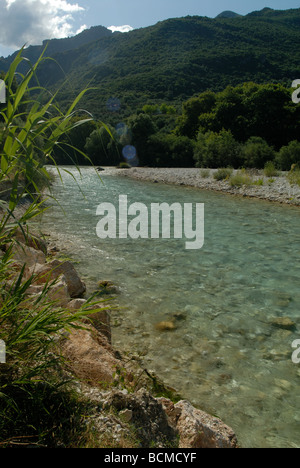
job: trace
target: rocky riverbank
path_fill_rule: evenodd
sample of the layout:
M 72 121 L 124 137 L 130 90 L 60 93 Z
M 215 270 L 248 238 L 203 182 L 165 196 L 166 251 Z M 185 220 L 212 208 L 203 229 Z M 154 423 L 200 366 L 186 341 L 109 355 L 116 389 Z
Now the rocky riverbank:
M 172 184 L 184 186 L 195 187 L 204 190 L 209 190 L 226 193 L 232 195 L 252 198 L 285 204 L 300 206 L 300 185 L 291 185 L 287 177 L 288 173 L 281 173 L 275 177 L 267 177 L 263 171 L 251 171 L 243 172 L 234 170 L 231 177 L 239 176 L 239 180 L 236 181 L 237 185 L 232 185 L 233 182 L 231 178 L 224 180 L 216 180 L 217 169 L 179 168 L 150 168 L 139 167 L 128 169 L 122 169 L 104 168 L 107 174 L 116 174 L 144 181 L 150 181 L 154 183 Z
M 68 332 L 60 343 L 61 352 L 65 359 L 66 365 L 64 371 L 74 378 L 74 386 L 80 395 L 88 399 L 93 407 L 93 414 L 87 422 L 93 434 L 97 434 L 99 446 L 114 448 L 149 447 L 170 448 L 237 448 L 237 440 L 233 430 L 217 418 L 209 415 L 194 407 L 187 401 L 180 398 L 175 391 L 164 384 L 140 365 L 135 356 L 123 356 L 122 351 L 114 349 L 111 343 L 110 310 L 104 309 L 91 315 L 83 320 L 82 327 Z M 26 265 L 24 281 L 35 274 L 35 279 L 28 290 L 28 295 L 34 298 L 42 294 L 47 282 L 56 280 L 56 284 L 49 290 L 49 299 L 56 302 L 57 306 L 73 312 L 88 304 L 85 298 L 86 287 L 71 261 L 62 261 L 59 257 L 59 250 L 51 241 L 47 242 L 36 235 L 31 235 L 25 239 L 21 231 L 18 230 L 13 250 L 14 256 L 14 270 L 19 271 Z

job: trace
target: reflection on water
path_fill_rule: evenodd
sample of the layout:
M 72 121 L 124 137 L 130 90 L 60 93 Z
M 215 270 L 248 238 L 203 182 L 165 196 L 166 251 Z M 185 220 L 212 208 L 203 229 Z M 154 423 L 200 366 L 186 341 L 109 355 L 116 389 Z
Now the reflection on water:
M 98 280 L 111 280 L 120 287 L 118 303 L 126 308 L 112 314 L 114 346 L 143 354 L 145 366 L 153 370 L 188 399 L 206 411 L 218 416 L 234 429 L 242 447 L 300 447 L 300 416 L 299 393 L 300 367 L 292 363 L 292 342 L 300 336 L 299 306 L 300 302 L 299 278 L 300 274 L 299 254 L 300 248 L 299 209 L 242 199 L 193 189 L 140 182 L 101 174 L 102 183 L 92 169 L 83 169 L 80 187 L 84 192 L 84 197 L 71 176 L 64 175 L 64 186 L 58 181 L 53 190 L 65 212 L 55 206 L 43 218 L 43 230 L 55 233 L 72 257 L 81 262 L 77 268 L 92 290 Z M 120 194 L 127 195 L 130 202 L 141 202 L 149 205 L 156 202 L 205 203 L 205 245 L 201 251 L 187 251 L 182 240 L 99 240 L 96 235 L 96 207 L 105 200 L 116 204 Z M 155 326 L 159 321 L 174 321 L 176 329 L 171 332 L 158 330 Z M 298 328 L 279 326 L 277 318 L 288 317 Z

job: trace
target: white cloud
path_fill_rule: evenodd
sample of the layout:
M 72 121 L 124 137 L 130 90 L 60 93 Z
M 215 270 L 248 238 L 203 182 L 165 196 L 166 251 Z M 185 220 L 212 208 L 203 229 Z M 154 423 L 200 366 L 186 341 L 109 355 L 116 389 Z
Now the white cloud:
M 84 31 L 84 30 L 88 29 L 88 26 L 85 24 L 83 25 L 76 31 L 75 35 L 77 35 Z
M 133 28 L 129 25 L 125 25 L 121 26 L 111 26 L 107 28 L 113 32 L 119 32 L 123 33 L 132 31 L 135 28 Z
M 76 3 L 69 3 L 68 0 L 0 0 L 0 44 L 5 47 L 18 48 L 25 44 L 30 45 L 41 44 L 43 40 L 47 39 L 67 37 L 76 34 L 73 29 L 74 16 L 85 10 Z

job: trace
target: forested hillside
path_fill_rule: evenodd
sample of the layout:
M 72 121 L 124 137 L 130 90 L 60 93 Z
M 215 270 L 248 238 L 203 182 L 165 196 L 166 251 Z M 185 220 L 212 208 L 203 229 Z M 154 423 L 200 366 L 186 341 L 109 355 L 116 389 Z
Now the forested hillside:
M 56 57 L 69 80 L 70 94 L 89 85 L 98 88 L 89 94 L 86 102 L 89 110 L 95 114 L 97 118 L 105 118 L 107 99 L 112 96 L 120 99 L 124 115 L 132 114 L 136 109 L 149 101 L 160 102 L 164 101 L 180 103 L 195 94 L 206 90 L 221 91 L 229 84 L 234 86 L 251 80 L 258 83 L 273 82 L 280 82 L 287 85 L 300 75 L 300 9 L 283 12 L 267 11 L 243 17 L 212 19 L 200 17 L 189 17 L 164 21 L 151 27 L 133 31 L 124 35 L 113 35 L 83 47 L 74 52 L 69 52 Z M 58 85 L 64 78 L 56 65 L 50 62 L 45 69 L 44 82 L 49 81 L 51 85 Z M 68 98 L 64 92 L 62 99 Z
M 279 11 L 266 8 L 243 17 L 230 12 L 224 12 L 216 18 L 194 17 L 171 19 L 126 34 L 112 33 L 102 27 L 93 28 L 74 38 L 49 42 L 47 53 L 56 60 L 46 60 L 39 69 L 38 78 L 41 84 L 52 91 L 58 90 L 57 100 L 62 109 L 83 89 L 90 87 L 80 105 L 92 114 L 94 120 L 68 136 L 70 143 L 88 154 L 94 164 L 118 164 L 128 160 L 124 147 L 136 152 L 131 155 L 130 163 L 153 166 L 201 166 L 264 167 L 265 163 L 272 161 L 281 169 L 289 170 L 291 165 L 300 163 L 300 109 L 291 100 L 291 83 L 300 77 L 300 9 Z M 55 153 L 58 162 L 68 163 L 70 155 L 57 148 Z M 33 60 L 43 47 L 31 47 L 22 52 Z M 9 66 L 10 59 L 0 60 L 0 69 Z M 82 156 L 78 153 L 71 156 L 79 163 Z
M 112 33 L 104 28 L 93 28 L 77 37 L 58 41 L 50 41 L 47 53 L 58 62 L 49 61 L 43 66 L 39 76 L 42 85 L 53 88 L 61 86 L 64 81 L 68 82 L 60 96 L 60 101 L 65 102 L 73 97 L 77 91 L 89 86 L 97 88 L 87 95 L 85 105 L 97 118 L 106 119 L 106 102 L 112 96 L 121 100 L 121 113 L 128 116 L 150 101 L 157 102 L 170 102 L 179 104 L 186 99 L 205 90 L 220 91 L 229 84 L 234 86 L 251 80 L 258 83 L 279 82 L 287 86 L 294 79 L 300 77 L 300 9 L 283 11 L 266 9 L 244 16 L 212 18 L 200 17 L 190 17 L 166 20 L 153 26 L 137 30 L 124 34 Z M 41 50 L 37 48 L 30 48 L 25 51 L 29 56 Z M 1 60 L 0 69 L 8 66 L 9 60 Z

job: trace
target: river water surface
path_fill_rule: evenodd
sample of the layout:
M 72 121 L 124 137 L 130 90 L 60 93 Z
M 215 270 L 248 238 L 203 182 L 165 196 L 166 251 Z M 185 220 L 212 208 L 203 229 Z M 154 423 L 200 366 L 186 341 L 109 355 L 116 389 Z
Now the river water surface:
M 216 415 L 233 428 L 242 447 L 300 447 L 300 366 L 292 362 L 292 342 L 300 337 L 299 305 L 300 251 L 300 209 L 188 188 L 148 183 L 101 173 L 102 182 L 92 168 L 82 169 L 81 179 L 75 169 L 71 169 L 78 182 L 62 171 L 63 184 L 57 178 L 52 191 L 61 207 L 54 205 L 43 217 L 42 230 L 54 234 L 58 242 L 73 259 L 78 260 L 77 269 L 92 291 L 99 280 L 112 280 L 119 288 L 118 303 L 124 308 L 112 314 L 113 344 L 118 348 L 143 355 L 144 365 L 155 372 L 194 404 L 209 413 Z M 141 202 L 148 206 L 154 202 L 205 203 L 205 244 L 201 250 L 186 250 L 184 240 L 146 239 L 100 240 L 95 233 L 99 219 L 96 215 L 97 206 L 105 200 L 118 206 L 119 195 L 128 195 L 128 203 Z M 288 330 L 274 326 L 274 320 L 287 316 L 299 329 Z M 155 329 L 157 322 L 174 320 L 177 328 L 172 333 Z

